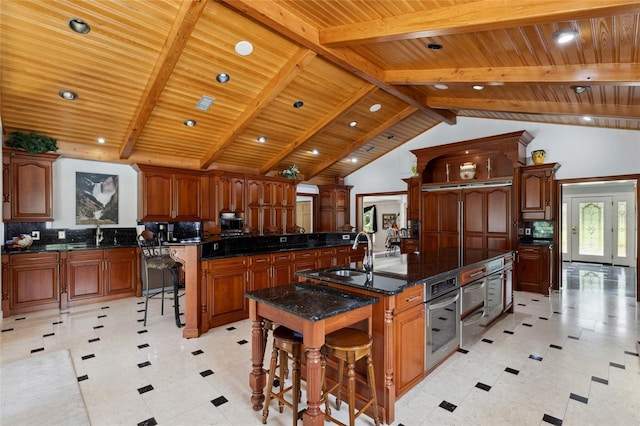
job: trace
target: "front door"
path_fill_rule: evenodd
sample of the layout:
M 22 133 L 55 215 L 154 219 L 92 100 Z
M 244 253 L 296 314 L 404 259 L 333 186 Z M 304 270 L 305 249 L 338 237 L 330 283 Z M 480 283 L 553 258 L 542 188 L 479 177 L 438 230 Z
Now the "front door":
M 572 197 L 571 204 L 570 223 L 563 224 L 567 228 L 563 234 L 567 236 L 569 240 L 570 260 L 584 262 L 612 264 L 635 267 L 633 238 L 631 216 L 631 201 L 623 198 L 607 196 L 591 196 L 587 197 Z

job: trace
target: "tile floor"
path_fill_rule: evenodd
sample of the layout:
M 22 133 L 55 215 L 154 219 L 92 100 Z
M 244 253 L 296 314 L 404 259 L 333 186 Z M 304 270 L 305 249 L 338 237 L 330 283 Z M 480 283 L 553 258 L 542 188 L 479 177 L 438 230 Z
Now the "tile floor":
M 395 425 L 623 425 L 640 424 L 640 306 L 635 300 L 634 270 L 568 263 L 563 270 L 564 290 L 547 296 L 523 292 L 515 292 L 515 313 L 499 319 L 467 353 L 457 352 L 436 370 L 397 402 Z M 261 413 L 252 411 L 249 399 L 248 376 L 250 368 L 250 321 L 246 320 L 218 328 L 197 339 L 183 339 L 169 312 L 161 318 L 158 304 L 151 304 L 147 327 L 142 326 L 142 299 L 131 298 L 73 308 L 66 312 L 48 311 L 5 318 L 1 323 L 0 364 L 51 351 L 70 349 L 82 393 L 92 425 L 261 425 Z M 289 411 L 281 415 L 272 407 L 268 425 L 291 424 Z M 365 416 L 357 420 L 358 425 L 374 424 Z M 34 419 L 34 424 L 42 424 L 44 419 Z

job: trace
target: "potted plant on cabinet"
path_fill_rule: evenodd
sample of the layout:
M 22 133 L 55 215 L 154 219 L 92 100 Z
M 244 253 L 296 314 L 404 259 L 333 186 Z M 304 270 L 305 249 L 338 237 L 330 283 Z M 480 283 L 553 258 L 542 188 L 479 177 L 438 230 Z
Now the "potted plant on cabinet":
M 58 149 L 56 140 L 52 138 L 32 132 L 27 134 L 15 131 L 17 132 L 12 132 L 6 142 L 6 146 L 11 148 L 22 149 L 32 154 L 35 154 L 49 152 L 54 152 Z

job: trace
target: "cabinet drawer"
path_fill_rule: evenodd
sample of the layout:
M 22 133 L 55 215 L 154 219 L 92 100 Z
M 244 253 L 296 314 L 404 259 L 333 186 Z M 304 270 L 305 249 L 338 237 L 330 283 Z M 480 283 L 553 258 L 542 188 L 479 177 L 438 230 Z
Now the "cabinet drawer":
M 521 246 L 518 246 L 518 252 L 522 254 L 523 253 L 534 255 L 541 255 L 543 251 L 544 247 L 540 246 L 519 245 Z
M 70 251 L 67 256 L 68 262 L 88 260 L 102 260 L 104 255 L 103 250 L 82 250 L 78 251 Z
M 290 262 L 291 260 L 291 253 L 287 252 L 288 253 L 279 253 L 271 254 L 271 259 L 272 263 L 277 263 Z
M 43 252 L 41 253 L 31 253 L 13 254 L 9 256 L 9 263 L 12 265 L 26 265 L 34 263 L 57 263 L 59 260 L 59 252 Z
M 240 257 L 230 258 L 211 260 L 206 262 L 206 269 L 215 273 L 218 271 L 237 269 L 245 269 L 247 264 L 247 258 L 244 256 Z
M 317 257 L 317 253 L 316 249 L 311 251 L 298 251 L 294 252 L 293 256 L 294 260 L 314 259 Z
M 487 274 L 486 273 L 486 265 L 483 265 L 463 270 L 460 275 L 460 286 L 465 284 L 476 280 Z
M 417 285 L 407 289 L 400 294 L 396 296 L 396 312 L 401 312 L 407 309 L 420 304 L 424 302 L 424 285 Z
M 249 264 L 252 268 L 266 265 L 270 265 L 271 261 L 271 255 L 267 254 L 263 255 L 256 255 L 249 257 Z

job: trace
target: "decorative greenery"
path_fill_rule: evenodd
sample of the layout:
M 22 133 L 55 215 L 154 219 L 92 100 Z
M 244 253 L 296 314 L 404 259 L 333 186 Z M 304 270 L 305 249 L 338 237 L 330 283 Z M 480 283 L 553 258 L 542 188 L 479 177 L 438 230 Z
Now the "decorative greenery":
M 28 134 L 17 132 L 12 132 L 6 142 L 7 147 L 23 149 L 32 154 L 48 152 L 55 152 L 58 148 L 56 140 L 52 138 L 32 132 Z
M 292 165 L 292 166 L 282 171 L 282 175 L 286 178 L 295 179 L 298 177 L 299 171 L 296 165 Z
M 418 174 L 417 165 L 412 165 L 411 168 L 411 172 L 413 176 L 418 176 Z

